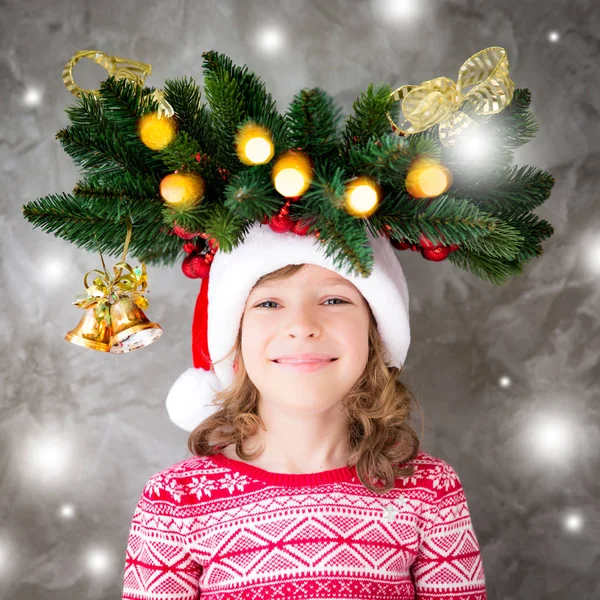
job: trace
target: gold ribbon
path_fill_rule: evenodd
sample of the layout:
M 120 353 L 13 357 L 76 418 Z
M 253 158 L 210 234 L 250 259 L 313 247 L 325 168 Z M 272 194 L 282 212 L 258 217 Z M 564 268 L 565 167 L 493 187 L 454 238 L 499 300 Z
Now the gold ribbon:
M 164 92 L 160 90 L 156 90 L 150 94 L 145 97 L 148 99 L 154 99 L 158 104 L 158 119 L 161 119 L 162 117 L 171 118 L 174 114 L 174 110 L 172 107 L 164 97 Z
M 100 65 L 111 75 L 118 79 L 129 79 L 137 83 L 140 87 L 144 85 L 146 76 L 151 74 L 152 68 L 150 64 L 142 63 L 129 59 L 116 56 L 111 56 L 96 50 L 83 50 L 75 53 L 67 63 L 64 68 L 62 74 L 64 84 L 70 92 L 79 97 L 82 92 L 91 93 L 99 97 L 99 90 L 84 90 L 75 84 L 73 77 L 73 69 L 75 64 L 82 58 L 87 58 Z
M 403 129 L 394 123 L 389 112 L 385 113 L 394 132 L 400 135 L 408 135 L 426 130 L 438 124 L 440 141 L 447 146 L 454 146 L 457 136 L 474 123 L 473 119 L 459 109 L 465 100 L 471 104 L 478 115 L 490 115 L 500 112 L 511 102 L 514 92 L 514 83 L 509 75 L 509 64 L 505 48 L 490 47 L 480 51 L 472 56 L 460 66 L 457 83 L 445 76 L 423 82 L 419 85 L 404 85 L 392 92 L 391 97 L 396 101 L 400 101 L 404 120 L 401 125 L 409 121 L 410 127 Z M 462 90 L 470 86 L 475 86 L 464 95 Z
M 94 307 L 95 318 L 99 321 L 103 318 L 109 326 L 111 322 L 110 311 L 110 305 L 128 295 L 139 308 L 146 309 L 149 301 L 142 295 L 148 291 L 147 272 L 144 262 L 140 267 L 132 268 L 125 260 L 132 231 L 132 221 L 128 214 L 128 230 L 122 260 L 113 267 L 114 276 L 110 276 L 106 268 L 101 251 L 100 255 L 104 271 L 93 269 L 87 272 L 84 278 L 84 284 L 85 290 L 76 297 L 72 304 L 84 309 Z M 93 273 L 100 274 L 92 280 L 92 286 L 88 285 L 88 277 Z M 129 274 L 123 274 L 123 270 L 127 270 Z

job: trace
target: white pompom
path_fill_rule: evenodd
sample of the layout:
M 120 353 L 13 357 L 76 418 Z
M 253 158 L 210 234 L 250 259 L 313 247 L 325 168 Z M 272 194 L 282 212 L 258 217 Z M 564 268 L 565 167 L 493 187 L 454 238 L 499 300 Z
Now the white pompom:
M 205 419 L 214 413 L 219 408 L 211 403 L 217 392 L 223 389 L 219 379 L 209 370 L 192 367 L 183 372 L 171 387 L 166 400 L 166 407 L 170 420 L 179 427 L 187 431 L 191 432 Z

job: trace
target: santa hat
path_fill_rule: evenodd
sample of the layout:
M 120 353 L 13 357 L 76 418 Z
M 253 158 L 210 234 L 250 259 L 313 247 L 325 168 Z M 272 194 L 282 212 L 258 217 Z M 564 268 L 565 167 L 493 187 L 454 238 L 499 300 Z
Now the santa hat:
M 242 242 L 228 252 L 219 251 L 215 253 L 207 276 L 203 278 L 197 299 L 192 328 L 192 346 L 193 366 L 181 374 L 169 391 L 166 402 L 169 417 L 174 424 L 187 431 L 191 431 L 218 409 L 212 402 L 216 393 L 231 385 L 234 377 L 234 355 L 214 365 L 229 352 L 237 338 L 248 295 L 258 280 L 264 275 L 291 264 L 312 264 L 323 267 L 340 274 L 356 286 L 370 306 L 377 323 L 378 330 L 388 355 L 388 365 L 401 368 L 406 358 L 410 341 L 408 289 L 402 268 L 389 239 L 385 235 L 373 236 L 367 229 L 367 234 L 374 256 L 372 271 L 368 277 L 352 274 L 344 267 L 338 267 L 331 257 L 326 256 L 324 246 L 314 235 L 300 235 L 294 232 L 276 233 L 267 223 L 255 222 L 249 229 Z

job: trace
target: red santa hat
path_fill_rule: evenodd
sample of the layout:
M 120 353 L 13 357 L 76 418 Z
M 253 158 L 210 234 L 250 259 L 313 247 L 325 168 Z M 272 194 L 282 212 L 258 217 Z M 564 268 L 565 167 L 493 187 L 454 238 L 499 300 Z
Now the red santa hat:
M 313 235 L 300 235 L 293 232 L 277 233 L 267 224 L 255 222 L 249 229 L 242 242 L 230 252 L 219 251 L 215 253 L 207 276 L 203 277 L 195 308 L 192 329 L 192 349 L 193 365 L 181 374 L 169 391 L 166 402 L 169 417 L 174 424 L 187 431 L 191 431 L 218 409 L 212 402 L 216 393 L 232 384 L 234 376 L 234 356 L 215 364 L 228 353 L 236 341 L 248 295 L 260 277 L 290 264 L 312 264 L 323 267 L 340 274 L 356 286 L 370 306 L 377 323 L 378 330 L 388 354 L 388 365 L 400 368 L 404 364 L 410 342 L 409 309 L 409 295 L 402 267 L 388 238 L 384 235 L 374 237 L 367 229 L 367 236 L 373 252 L 374 261 L 370 275 L 366 277 L 349 272 L 345 265 L 339 266 L 326 254 L 324 245 Z

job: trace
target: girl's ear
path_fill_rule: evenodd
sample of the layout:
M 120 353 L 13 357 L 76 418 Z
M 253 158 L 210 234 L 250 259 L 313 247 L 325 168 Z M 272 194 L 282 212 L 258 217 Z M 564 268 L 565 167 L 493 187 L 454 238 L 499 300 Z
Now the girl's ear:
M 237 373 L 238 369 L 238 362 L 237 353 L 236 355 L 236 359 L 235 357 L 233 367 L 234 373 Z

